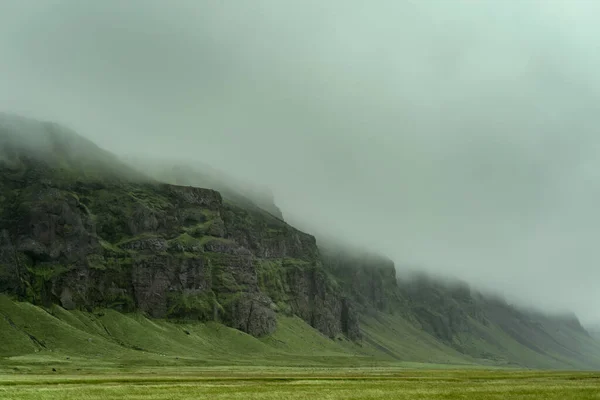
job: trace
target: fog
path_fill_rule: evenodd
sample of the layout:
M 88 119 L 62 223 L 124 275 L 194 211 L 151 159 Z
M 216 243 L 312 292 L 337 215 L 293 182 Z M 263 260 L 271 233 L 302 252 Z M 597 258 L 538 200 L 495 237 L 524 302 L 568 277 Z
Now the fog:
M 599 2 L 567 0 L 430 1 L 390 0 L 246 0 L 162 1 L 0 0 L 0 110 L 64 123 L 115 153 L 200 161 L 245 180 L 270 186 L 287 220 L 301 227 L 385 253 L 398 264 L 458 277 L 484 289 L 491 289 L 523 303 L 553 310 L 573 309 L 585 321 L 599 320 L 600 212 L 599 155 L 600 81 Z

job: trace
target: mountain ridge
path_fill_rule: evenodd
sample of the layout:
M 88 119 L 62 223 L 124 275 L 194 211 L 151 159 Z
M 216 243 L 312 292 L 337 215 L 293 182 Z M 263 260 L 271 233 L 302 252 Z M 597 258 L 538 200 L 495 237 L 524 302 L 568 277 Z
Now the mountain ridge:
M 320 335 L 349 345 L 355 353 L 360 346 L 375 359 L 427 361 L 438 362 L 445 359 L 483 365 L 508 365 L 538 368 L 600 369 L 600 345 L 581 325 L 576 317 L 555 317 L 516 308 L 503 301 L 476 292 L 465 284 L 446 284 L 425 276 L 409 279 L 399 276 L 394 263 L 385 257 L 324 242 L 287 224 L 270 195 L 262 197 L 249 191 L 236 193 L 233 185 L 190 168 L 183 181 L 181 166 L 160 177 L 160 171 L 150 171 L 149 177 L 71 131 L 54 124 L 0 114 L 0 292 L 49 310 L 58 307 L 70 313 L 109 309 L 125 313 L 140 312 L 149 317 L 171 322 L 206 324 L 216 322 L 265 340 L 276 336 L 282 320 L 297 318 Z M 225 192 L 194 187 L 202 182 L 226 188 Z

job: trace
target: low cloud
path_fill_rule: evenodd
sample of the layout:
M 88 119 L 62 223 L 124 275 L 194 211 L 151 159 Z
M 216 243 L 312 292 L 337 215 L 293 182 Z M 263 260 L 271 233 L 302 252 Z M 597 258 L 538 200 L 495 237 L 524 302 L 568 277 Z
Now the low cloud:
M 599 281 L 600 193 L 598 182 L 600 55 L 597 48 L 599 3 L 588 1 L 395 1 L 311 0 L 201 1 L 119 1 L 85 2 L 73 0 L 20 1 L 0 0 L 0 110 L 62 122 L 115 153 L 200 161 L 243 179 L 270 186 L 287 219 L 307 230 L 330 235 L 386 253 L 394 262 L 457 277 L 527 303 L 553 309 L 573 309 L 587 320 L 600 319 L 595 306 L 600 300 L 595 283 Z

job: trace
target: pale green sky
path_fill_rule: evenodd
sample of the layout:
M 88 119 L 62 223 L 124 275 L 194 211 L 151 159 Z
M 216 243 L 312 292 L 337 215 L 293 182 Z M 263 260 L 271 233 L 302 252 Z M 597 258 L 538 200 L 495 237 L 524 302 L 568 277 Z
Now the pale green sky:
M 242 0 L 164 1 L 0 0 L 0 110 L 60 121 L 118 154 L 137 153 L 202 161 L 240 177 L 270 185 L 287 218 L 309 231 L 322 231 L 384 252 L 398 263 L 418 264 L 431 271 L 454 275 L 528 303 L 577 311 L 586 320 L 599 319 L 600 247 L 599 125 L 600 113 L 600 29 L 597 24 L 600 2 L 580 0 L 411 0 Z

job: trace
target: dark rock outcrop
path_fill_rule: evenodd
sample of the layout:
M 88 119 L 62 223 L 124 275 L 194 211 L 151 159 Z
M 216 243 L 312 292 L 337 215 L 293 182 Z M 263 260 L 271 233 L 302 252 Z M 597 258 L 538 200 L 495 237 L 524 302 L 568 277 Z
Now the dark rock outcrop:
M 272 306 L 272 300 L 267 296 L 259 292 L 251 293 L 245 293 L 243 292 L 238 295 L 230 302 L 228 311 L 230 316 L 229 324 L 233 327 L 251 334 L 255 336 L 262 336 L 273 332 L 276 328 L 276 314 Z
M 323 262 L 326 270 L 330 272 L 348 295 L 355 301 L 356 305 L 365 310 L 374 310 L 391 313 L 401 312 L 405 305 L 405 301 L 400 295 L 396 273 L 396 269 L 392 261 L 384 257 L 361 251 L 345 249 L 331 245 L 321 247 Z
M 69 147 L 73 134 L 52 125 L 52 134 L 42 125 L 38 133 L 57 154 L 49 155 L 36 146 L 35 158 L 29 147 L 37 141 L 23 142 L 0 132 L 0 139 L 9 144 L 0 155 L 0 289 L 38 304 L 58 303 L 67 309 L 105 307 L 126 311 L 140 310 L 155 318 L 218 320 L 256 336 L 272 333 L 276 327 L 276 312 L 290 312 L 299 316 L 329 337 L 344 333 L 353 338 L 359 337 L 358 320 L 350 303 L 324 272 L 315 238 L 295 229 L 280 219 L 257 207 L 244 208 L 224 200 L 215 190 L 159 183 L 137 177 L 133 172 L 117 174 L 112 157 L 86 141 L 77 141 L 80 154 L 72 154 Z M 266 289 L 261 266 L 269 263 L 277 269 L 274 278 L 284 280 L 286 288 L 284 298 Z M 104 158 L 111 161 L 110 168 L 102 166 Z M 86 163 L 85 156 L 94 162 Z

